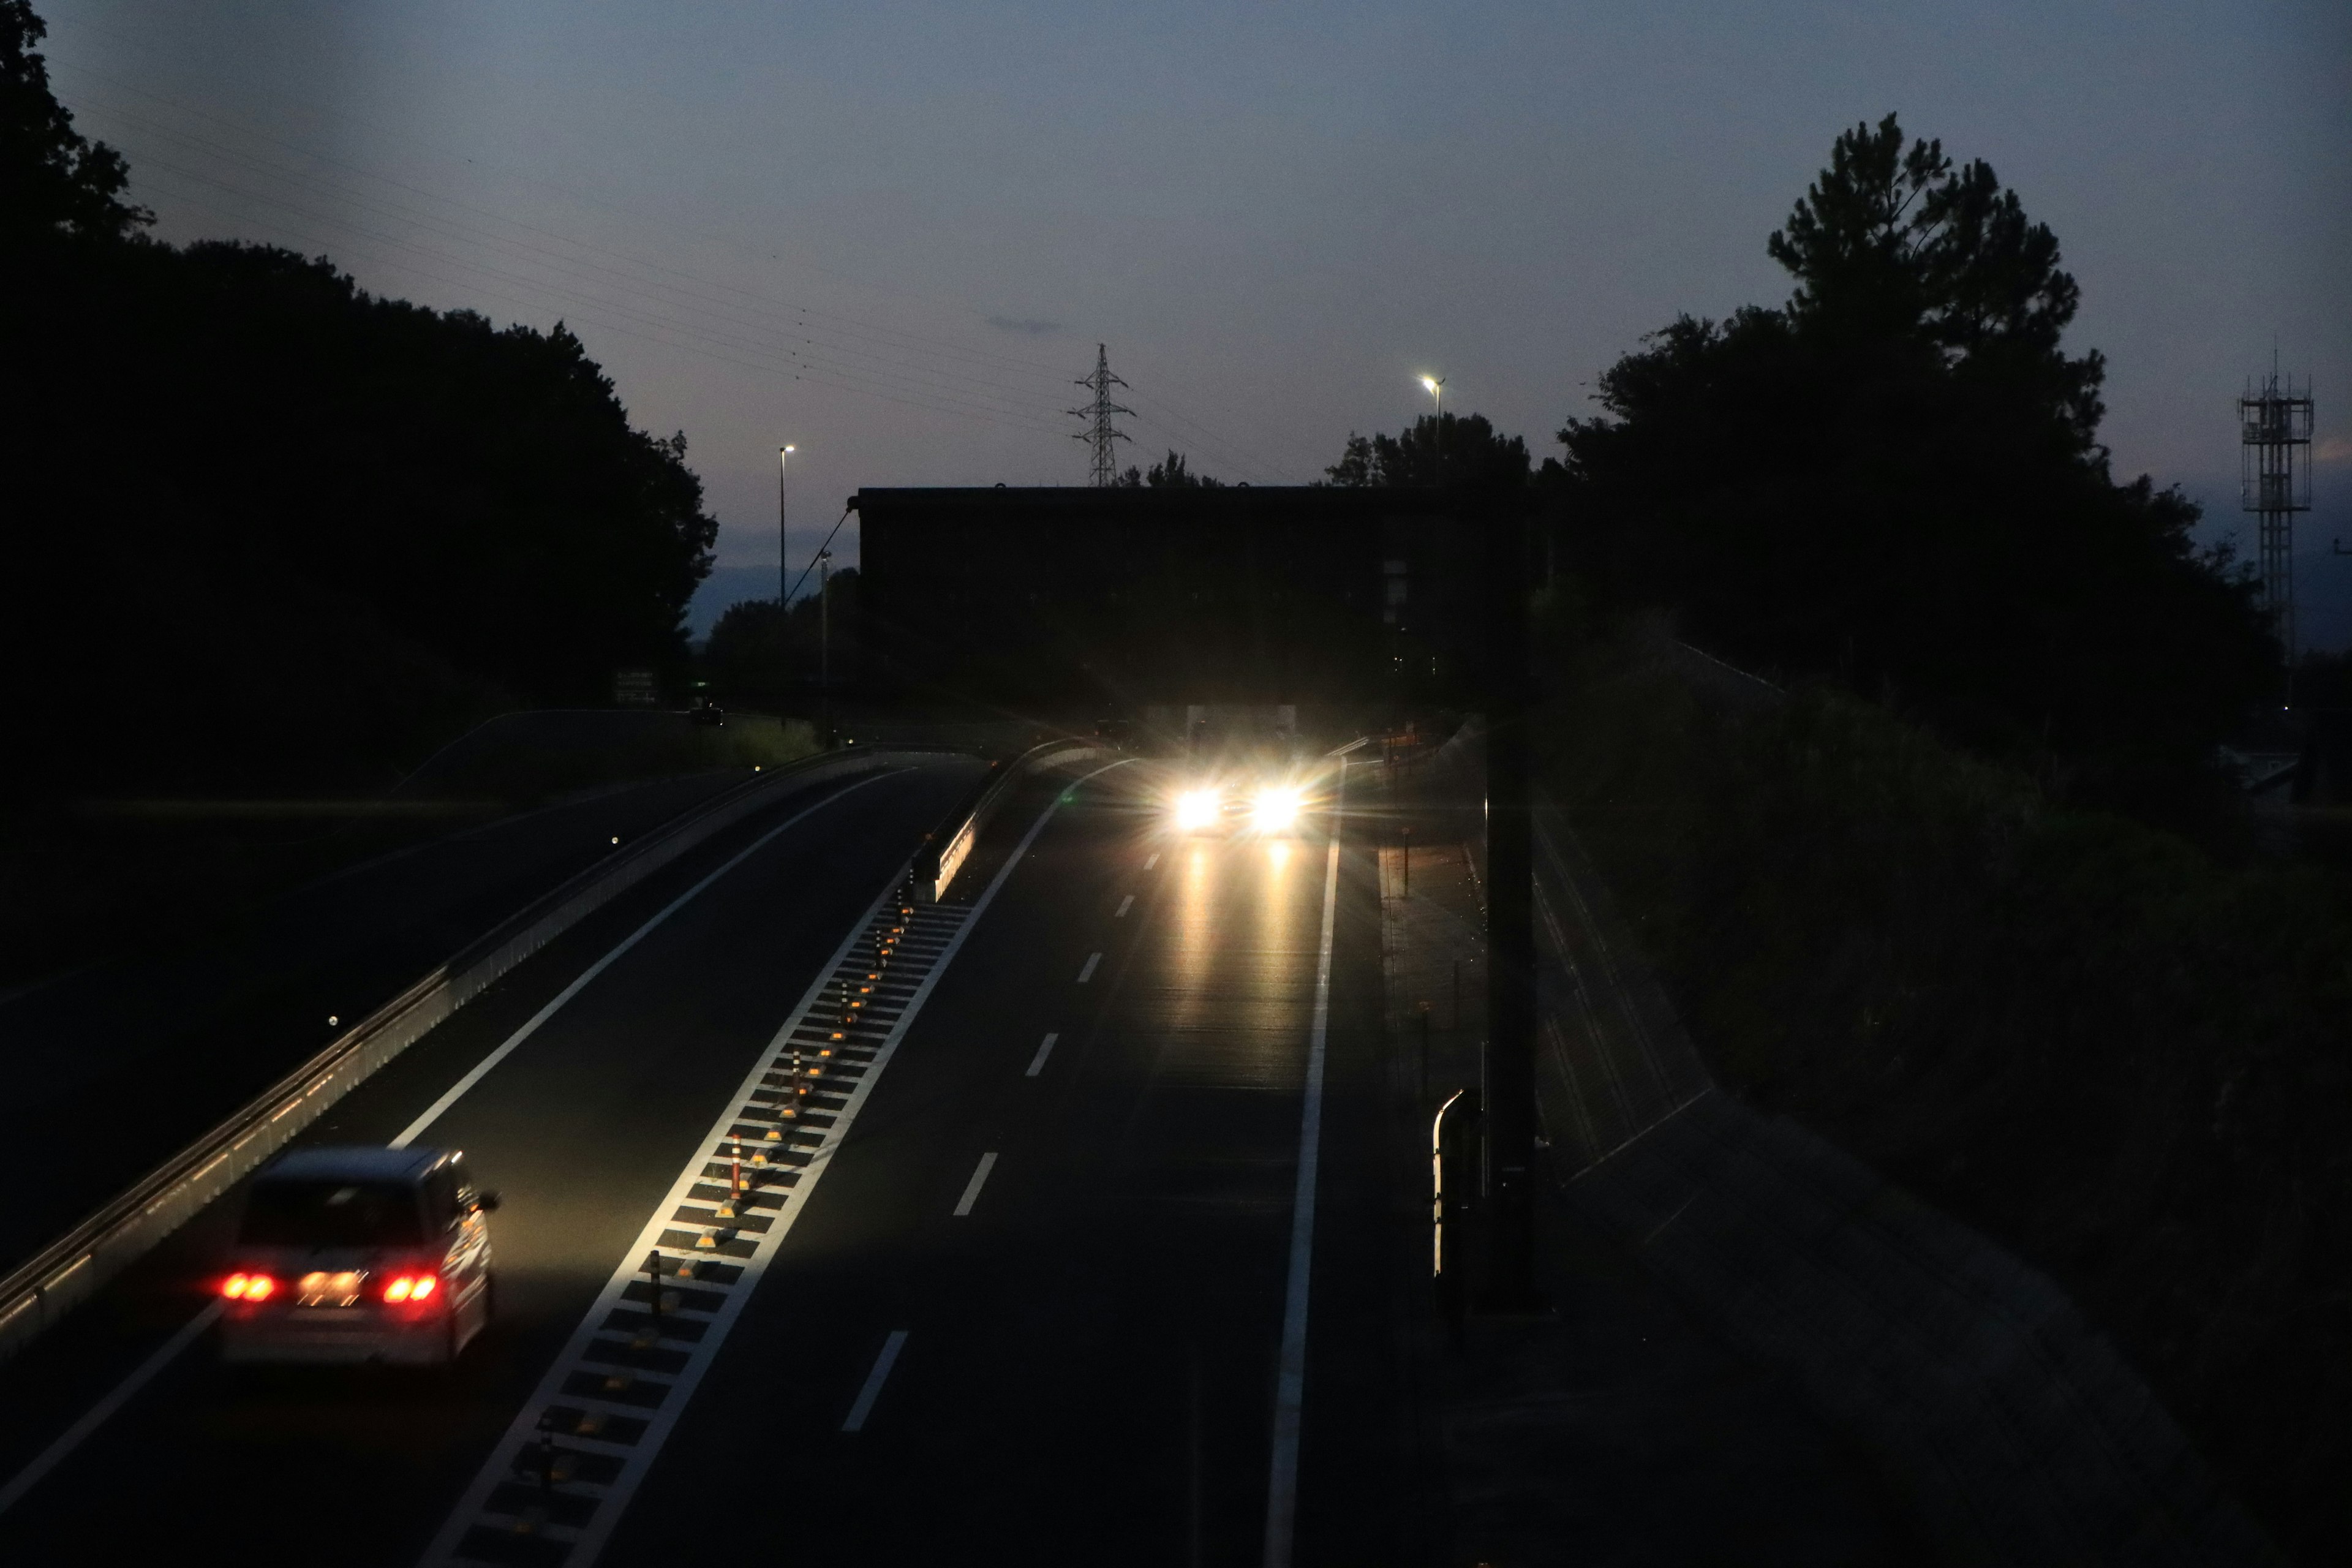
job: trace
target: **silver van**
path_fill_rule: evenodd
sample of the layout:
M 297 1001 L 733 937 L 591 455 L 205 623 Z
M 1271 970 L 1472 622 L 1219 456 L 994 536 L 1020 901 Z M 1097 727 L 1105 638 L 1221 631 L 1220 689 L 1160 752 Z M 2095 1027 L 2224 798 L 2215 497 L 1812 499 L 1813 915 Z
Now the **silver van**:
M 351 1146 L 308 1149 L 288 1155 L 259 1173 L 249 1187 L 229 1266 L 222 1279 L 221 1354 L 226 1362 L 440 1363 L 451 1363 L 488 1321 L 494 1300 L 487 1213 L 498 1206 L 497 1194 L 476 1190 L 457 1150 Z

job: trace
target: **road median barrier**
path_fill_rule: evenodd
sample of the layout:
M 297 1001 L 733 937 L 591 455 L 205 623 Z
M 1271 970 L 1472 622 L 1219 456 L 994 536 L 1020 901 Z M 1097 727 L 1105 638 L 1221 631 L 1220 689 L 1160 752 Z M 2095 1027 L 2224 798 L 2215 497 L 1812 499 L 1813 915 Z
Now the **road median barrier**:
M 801 787 L 884 768 L 899 751 L 831 753 L 765 771 L 592 866 L 517 911 L 338 1037 L 336 1041 L 0 1279 L 0 1363 L 5 1363 L 215 1199 L 258 1167 L 351 1090 L 519 964 L 641 881 L 697 847 Z
M 928 903 L 938 903 L 972 852 L 988 823 L 992 820 L 1022 780 L 1058 765 L 1114 753 L 1116 748 L 1077 741 L 1058 741 L 1034 746 L 1007 765 L 1000 765 L 976 792 L 950 813 L 916 857 L 909 877 L 912 897 Z

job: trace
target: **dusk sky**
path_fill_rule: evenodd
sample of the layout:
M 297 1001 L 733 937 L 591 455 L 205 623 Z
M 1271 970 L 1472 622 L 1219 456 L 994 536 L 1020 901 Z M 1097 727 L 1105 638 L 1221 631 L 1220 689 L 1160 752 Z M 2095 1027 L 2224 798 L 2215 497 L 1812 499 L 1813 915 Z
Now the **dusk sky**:
M 1845 4 L 1181 5 L 321 4 L 45 0 L 54 84 L 85 132 L 121 146 L 164 238 L 247 237 L 330 256 L 372 290 L 580 332 L 642 426 L 686 432 L 723 531 L 697 626 L 731 599 L 775 594 L 774 447 L 793 442 L 792 556 L 797 567 L 858 486 L 1085 482 L 1074 407 L 1099 340 L 1129 384 L 1136 461 L 1178 447 L 1206 473 L 1265 484 L 1317 479 L 1352 430 L 1396 429 L 1428 406 L 1415 376 L 1446 375 L 1448 408 L 1484 413 L 1543 455 L 1601 369 L 1678 312 L 1715 315 L 1788 292 L 1763 247 L 1846 126 L 1889 111 L 1959 159 L 1983 157 L 2057 235 L 2084 298 L 2072 342 L 2109 355 L 2107 438 L 2119 471 L 2181 484 L 2242 540 L 2233 397 L 2270 361 L 2317 386 L 2319 508 L 2299 540 L 2306 644 L 2352 644 L 2352 5 L 1874 0 Z

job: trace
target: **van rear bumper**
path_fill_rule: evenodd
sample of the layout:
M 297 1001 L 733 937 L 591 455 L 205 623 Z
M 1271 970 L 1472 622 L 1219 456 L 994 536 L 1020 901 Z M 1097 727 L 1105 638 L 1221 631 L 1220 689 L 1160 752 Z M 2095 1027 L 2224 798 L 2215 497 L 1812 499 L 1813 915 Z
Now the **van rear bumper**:
M 371 1363 L 414 1365 L 441 1364 L 451 1360 L 449 1324 L 445 1313 L 424 1317 L 397 1317 L 372 1307 L 335 1308 L 290 1307 L 226 1317 L 221 1324 L 220 1356 L 228 1363 L 359 1364 Z

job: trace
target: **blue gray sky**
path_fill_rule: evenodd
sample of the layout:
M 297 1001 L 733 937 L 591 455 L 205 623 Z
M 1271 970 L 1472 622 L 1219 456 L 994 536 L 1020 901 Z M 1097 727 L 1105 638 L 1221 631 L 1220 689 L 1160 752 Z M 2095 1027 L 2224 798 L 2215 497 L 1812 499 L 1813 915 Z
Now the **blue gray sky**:
M 2108 439 L 2120 470 L 2180 483 L 2208 505 L 2211 531 L 2240 534 L 2233 398 L 2270 362 L 2317 384 L 2321 463 L 2298 575 L 2308 642 L 2352 644 L 2352 6 L 2335 0 L 2226 5 L 2141 0 L 1902 0 L 1499 4 L 636 4 L 507 0 L 46 0 L 54 82 L 86 132 L 122 147 L 164 237 L 244 237 L 329 255 L 374 290 L 581 333 L 642 426 L 685 431 L 723 531 L 698 624 L 733 599 L 776 592 L 775 446 L 793 441 L 791 556 L 798 565 L 860 485 L 1084 482 L 1073 407 L 1099 341 L 1126 381 L 1137 459 L 1176 447 L 1206 472 L 1267 484 L 1315 479 L 1352 430 L 1396 429 L 1426 406 L 1416 375 L 1446 375 L 1449 408 L 1481 411 L 1543 452 L 1601 367 L 1679 311 L 1713 315 L 1787 292 L 1763 246 L 1845 126 L 1891 110 L 1961 158 L 1983 156 L 2058 235 L 2084 297 L 2074 339 L 2110 356 Z

